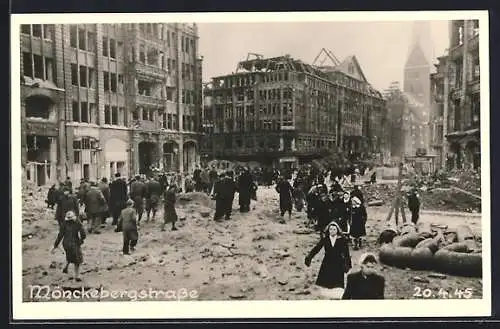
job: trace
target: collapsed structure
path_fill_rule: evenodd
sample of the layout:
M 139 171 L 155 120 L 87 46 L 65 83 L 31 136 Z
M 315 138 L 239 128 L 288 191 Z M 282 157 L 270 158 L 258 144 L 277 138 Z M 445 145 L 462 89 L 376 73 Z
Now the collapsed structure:
M 386 113 L 385 103 L 381 93 L 374 89 L 366 79 L 355 56 L 350 56 L 340 63 L 329 50 L 323 49 L 317 58 L 322 55 L 333 61 L 331 66 L 318 66 L 307 64 L 288 55 L 270 58 L 266 58 L 257 54 L 249 54 L 247 60 L 238 63 L 237 71 L 233 74 L 213 78 L 205 88 L 203 123 L 205 130 L 203 150 L 207 157 L 246 161 L 255 160 L 266 165 L 290 167 L 313 160 L 332 150 L 344 152 L 354 158 L 359 158 L 375 154 L 381 157 L 383 149 L 384 122 Z
M 198 160 L 199 116 L 201 109 L 201 59 L 198 54 L 198 33 L 196 24 L 134 24 L 21 25 L 21 84 L 22 164 L 27 179 L 41 185 L 56 181 L 67 176 L 74 180 L 85 178 L 93 180 L 103 177 L 111 177 L 116 172 L 128 175 L 147 172 L 152 166 L 170 170 L 190 170 Z

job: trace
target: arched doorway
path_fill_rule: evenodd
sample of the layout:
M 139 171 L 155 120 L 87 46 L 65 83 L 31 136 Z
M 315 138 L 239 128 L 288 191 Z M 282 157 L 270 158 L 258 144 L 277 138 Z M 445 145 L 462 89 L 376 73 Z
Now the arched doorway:
M 34 95 L 29 97 L 25 100 L 26 118 L 34 118 L 51 119 L 55 114 L 54 108 L 55 104 L 53 100 L 47 96 L 41 95 Z
M 169 172 L 176 171 L 178 167 L 177 162 L 178 144 L 174 141 L 168 141 L 163 144 L 163 167 L 164 171 Z
M 465 148 L 467 160 L 467 164 L 470 164 L 470 167 L 475 170 L 479 168 L 481 164 L 480 147 L 478 143 L 474 141 L 471 141 L 466 144 L 466 148 Z
M 156 147 L 156 143 L 143 141 L 139 143 L 138 147 L 139 163 L 139 174 L 150 174 L 152 167 L 155 163 Z
M 184 170 L 186 170 L 189 172 L 193 171 L 196 163 L 196 143 L 193 141 L 188 141 L 184 143 L 183 150 L 183 156 Z

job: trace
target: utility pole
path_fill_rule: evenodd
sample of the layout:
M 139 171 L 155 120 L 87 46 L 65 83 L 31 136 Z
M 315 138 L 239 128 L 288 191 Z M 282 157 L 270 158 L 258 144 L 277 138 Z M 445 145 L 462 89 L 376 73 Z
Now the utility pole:
M 406 218 L 404 210 L 404 203 L 403 203 L 401 190 L 402 184 L 402 178 L 404 161 L 405 153 L 405 132 L 404 117 L 406 108 L 406 104 L 404 96 L 400 90 L 396 90 L 396 108 L 400 110 L 400 125 L 401 137 L 402 144 L 399 164 L 398 167 L 398 176 L 395 199 L 387 217 L 385 221 L 390 221 L 394 212 L 395 222 L 397 227 L 398 223 L 399 217 L 399 212 L 401 209 L 401 215 L 404 224 L 406 222 Z

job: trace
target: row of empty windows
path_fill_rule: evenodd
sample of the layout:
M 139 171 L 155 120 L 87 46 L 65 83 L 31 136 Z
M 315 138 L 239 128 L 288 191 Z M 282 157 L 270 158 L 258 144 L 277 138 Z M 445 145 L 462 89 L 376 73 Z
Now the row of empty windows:
M 96 52 L 96 44 L 97 42 L 96 33 L 85 28 L 79 27 L 76 25 L 70 25 L 70 47 L 77 48 L 81 50 L 92 52 Z
M 115 106 L 105 105 L 104 112 L 104 123 L 109 125 L 113 125 L 124 126 L 125 124 L 125 111 L 124 107 L 119 107 Z
M 102 44 L 102 54 L 104 57 L 108 57 L 113 59 L 117 59 L 117 55 L 123 55 L 124 51 L 124 49 L 123 42 L 119 41 L 116 40 L 111 38 L 103 37 Z
M 21 33 L 23 34 L 30 35 L 35 38 L 41 38 L 43 39 L 52 41 L 54 38 L 55 26 L 52 24 L 25 24 L 21 25 Z
M 51 81 L 55 81 L 55 67 L 53 59 L 31 53 L 23 52 L 23 75 L 28 77 Z
M 97 123 L 97 108 L 95 103 L 73 101 L 72 106 L 73 122 L 90 123 Z
M 183 115 L 183 130 L 191 131 L 195 131 L 195 116 Z
M 82 65 L 78 66 L 77 64 L 71 64 L 71 71 L 72 85 L 87 88 L 95 88 L 96 86 L 97 76 L 94 68 L 88 67 Z M 123 93 L 124 91 L 124 80 L 123 75 L 103 71 L 103 87 L 104 91 L 109 91 Z
M 167 27 L 163 24 L 159 23 L 140 23 L 139 28 L 140 32 L 144 35 L 154 36 L 155 38 L 166 41 L 168 47 L 174 46 L 178 43 L 176 41 L 177 35 L 174 31 L 169 31 Z M 183 52 L 189 53 L 195 51 L 195 40 L 186 36 L 181 35 L 181 48 Z
M 178 124 L 177 120 L 178 116 L 175 114 L 167 113 L 163 112 L 161 117 L 162 123 L 162 128 L 172 130 L 177 130 L 178 128 Z

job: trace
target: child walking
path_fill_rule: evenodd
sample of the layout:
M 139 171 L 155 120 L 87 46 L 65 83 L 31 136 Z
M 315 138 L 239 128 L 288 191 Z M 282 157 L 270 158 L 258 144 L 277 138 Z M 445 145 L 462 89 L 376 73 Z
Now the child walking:
M 64 250 L 66 255 L 66 265 L 63 270 L 63 273 L 68 273 L 69 264 L 74 264 L 74 268 L 75 274 L 74 279 L 78 282 L 80 282 L 79 271 L 80 266 L 83 261 L 83 256 L 81 246 L 86 238 L 86 234 L 82 224 L 78 219 L 73 211 L 68 211 L 65 216 L 65 220 L 60 227 L 59 233 L 54 244 L 52 251 L 54 254 L 62 240 Z

